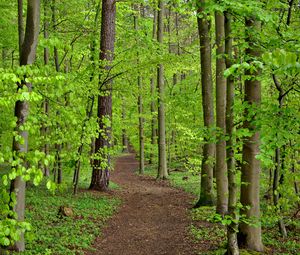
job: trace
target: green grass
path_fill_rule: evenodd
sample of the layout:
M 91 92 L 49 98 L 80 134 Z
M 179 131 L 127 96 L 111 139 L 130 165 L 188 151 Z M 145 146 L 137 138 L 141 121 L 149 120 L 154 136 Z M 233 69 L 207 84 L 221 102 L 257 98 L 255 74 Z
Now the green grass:
M 263 242 L 266 247 L 266 254 L 284 255 L 299 254 L 300 246 L 300 242 L 299 219 L 292 220 L 291 217 L 286 216 L 285 221 L 290 228 L 288 230 L 288 238 L 286 239 L 282 238 L 279 233 L 275 216 L 273 211 L 269 211 L 265 200 L 261 199 L 262 218 L 263 238 Z M 218 224 L 209 222 L 209 221 L 215 213 L 215 207 L 201 207 L 192 210 L 191 215 L 194 223 L 190 227 L 190 232 L 195 242 L 202 242 L 208 244 L 209 247 L 206 253 L 201 252 L 201 254 L 213 255 L 224 254 L 226 245 L 226 228 Z M 200 177 L 188 171 L 184 171 L 182 164 L 177 163 L 176 166 L 171 166 L 169 178 L 171 185 L 175 187 L 181 188 L 187 192 L 194 194 L 198 199 L 200 190 Z M 145 170 L 145 174 L 156 177 L 157 173 L 157 165 L 148 165 Z M 258 253 L 250 253 L 244 250 L 240 250 L 240 255 L 254 254 Z M 172 169 L 176 169 L 180 171 L 172 171 Z
M 60 191 L 52 194 L 42 186 L 31 188 L 27 191 L 26 220 L 32 224 L 32 231 L 26 234 L 26 252 L 23 254 L 79 254 L 84 249 L 88 249 L 97 235 L 99 235 L 101 227 L 105 224 L 105 222 L 114 212 L 120 202 L 119 200 L 110 198 L 97 193 L 87 192 L 81 192 L 75 196 L 72 195 L 71 190 Z M 74 215 L 70 217 L 59 218 L 58 211 L 60 206 L 65 206 L 73 209 Z
M 83 254 L 83 250 L 92 249 L 91 246 L 96 237 L 101 235 L 101 230 L 106 223 L 107 219 L 111 217 L 121 202 L 120 200 L 99 192 L 92 192 L 88 190 L 91 178 L 91 169 L 82 169 L 77 195 L 73 197 L 72 182 L 73 169 L 66 165 L 63 170 L 63 183 L 54 191 L 49 191 L 46 187 L 46 179 L 37 187 L 29 182 L 26 191 L 26 202 L 25 221 L 30 223 L 32 228 L 31 231 L 25 233 L 26 247 L 26 251 L 21 254 L 28 255 L 42 254 L 45 255 L 60 255 Z M 72 209 L 73 215 L 69 217 L 59 217 L 58 212 L 61 205 Z M 110 189 L 116 189 L 120 188 L 116 183 L 110 182 Z M 2 165 L 0 175 L 6 174 Z
M 199 196 L 200 192 L 200 179 L 199 175 L 186 171 L 184 171 L 180 169 L 180 171 L 170 171 L 168 179 L 169 179 L 173 187 L 181 188 L 187 192 L 191 193 L 197 196 Z M 145 167 L 145 174 L 150 175 L 148 176 L 156 177 L 157 175 L 157 167 L 154 165 L 149 165 Z

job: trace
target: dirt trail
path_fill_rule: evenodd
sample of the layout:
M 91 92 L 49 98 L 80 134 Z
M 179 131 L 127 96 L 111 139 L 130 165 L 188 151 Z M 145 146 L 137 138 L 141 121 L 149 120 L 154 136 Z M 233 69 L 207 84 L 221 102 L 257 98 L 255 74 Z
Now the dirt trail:
M 121 198 L 123 202 L 116 215 L 110 219 L 107 226 L 103 231 L 103 235 L 95 240 L 94 247 L 97 251 L 85 253 L 88 255 L 160 255 L 166 254 L 171 255 L 189 255 L 198 254 L 196 245 L 190 240 L 188 233 L 191 220 L 188 216 L 188 208 L 190 208 L 193 197 L 183 191 L 170 187 L 165 181 L 158 182 L 149 177 L 135 175 L 134 171 L 138 169 L 138 163 L 132 154 L 117 158 L 116 165 L 111 177 L 112 180 L 121 186 L 121 189 L 114 191 L 114 194 Z

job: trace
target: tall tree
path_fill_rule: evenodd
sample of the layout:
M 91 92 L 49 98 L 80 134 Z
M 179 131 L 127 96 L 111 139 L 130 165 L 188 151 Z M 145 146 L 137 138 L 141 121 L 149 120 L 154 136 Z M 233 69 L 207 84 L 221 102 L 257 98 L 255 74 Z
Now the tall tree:
M 225 65 L 225 37 L 224 16 L 222 12 L 216 10 L 215 17 L 215 26 L 217 50 L 216 51 L 217 58 L 216 63 L 216 122 L 218 129 L 218 138 L 216 146 L 216 173 L 217 195 L 217 206 L 216 210 L 219 214 L 223 215 L 227 212 L 228 206 L 228 181 L 227 176 L 226 153 L 226 143 L 225 139 L 226 127 L 225 115 L 226 111 L 226 78 L 224 77 Z
M 96 155 L 94 161 L 92 177 L 90 187 L 92 189 L 100 190 L 104 191 L 108 189 L 109 181 L 109 172 L 111 165 L 110 150 L 112 141 L 111 132 L 112 108 L 112 78 L 110 78 L 99 84 L 98 107 L 97 114 L 99 126 L 99 131 L 97 139 L 96 137 L 95 147 Z M 102 0 L 101 36 L 100 41 L 100 61 L 106 63 L 102 70 L 108 72 L 112 69 L 111 63 L 114 57 L 115 28 L 116 8 L 116 1 L 112 0 Z
M 124 153 L 128 153 L 129 151 L 128 147 L 129 145 L 126 129 L 124 126 L 122 129 L 122 143 L 123 147 L 122 152 Z M 123 98 L 122 96 L 122 120 L 125 121 L 126 117 L 125 100 L 124 96 Z
M 155 79 L 156 78 L 152 77 L 150 79 L 150 83 L 151 103 L 151 114 L 152 118 L 151 123 L 151 146 L 152 144 L 149 162 L 151 165 L 153 162 L 154 156 L 154 152 L 153 152 L 155 144 L 157 143 L 157 134 L 156 136 L 157 130 L 157 119 L 155 115 L 156 110 L 155 103 L 155 99 L 154 99 L 156 95 L 155 84 Z M 156 8 L 154 8 L 153 13 L 153 24 L 152 35 L 152 39 L 155 40 L 157 33 L 157 12 Z
M 201 72 L 202 96 L 202 102 L 204 125 L 207 129 L 207 133 L 209 130 L 214 124 L 214 115 L 213 92 L 212 72 L 211 61 L 211 50 L 210 27 L 210 23 L 205 8 L 206 0 L 199 0 L 198 3 L 198 15 L 197 19 L 198 25 L 198 31 L 200 39 Z M 199 200 L 195 206 L 196 207 L 203 205 L 213 205 L 213 162 L 215 150 L 215 145 L 205 137 L 205 143 L 203 147 L 203 154 L 201 174 L 201 187 L 200 196 Z
M 164 179 L 168 177 L 167 165 L 166 144 L 166 139 L 165 116 L 165 97 L 164 74 L 164 66 L 160 63 L 157 68 L 157 76 L 158 98 L 158 127 L 159 143 L 158 147 L 159 151 L 159 162 L 158 173 L 157 178 Z M 157 41 L 161 46 L 160 51 L 162 51 L 163 37 L 164 26 L 163 22 L 164 12 L 164 0 L 158 0 L 158 6 L 159 10 L 158 10 L 157 33 Z
M 236 213 L 237 195 L 236 172 L 235 166 L 234 149 L 233 147 L 234 143 L 233 133 L 234 129 L 234 114 L 233 110 L 235 93 L 234 86 L 234 78 L 231 74 L 227 79 L 226 104 L 226 134 L 228 138 L 226 145 L 227 149 L 226 153 L 227 159 L 228 181 L 228 214 L 233 219 L 230 225 L 227 226 L 227 238 L 228 242 L 227 251 L 228 255 L 239 255 L 239 251 L 237 239 L 238 226 L 237 225 L 238 218 Z M 226 68 L 229 69 L 232 65 L 233 51 L 232 46 L 231 21 L 231 16 L 229 12 L 225 12 L 225 44 L 226 64 Z
M 49 1 L 45 0 L 43 1 L 44 7 L 44 39 L 49 39 Z M 47 97 L 43 102 L 43 110 L 46 116 L 48 116 L 49 112 L 49 101 Z M 44 64 L 47 65 L 49 64 L 49 48 L 45 46 L 44 51 Z M 48 133 L 48 129 L 47 124 L 43 122 L 41 130 L 41 134 L 45 139 Z M 47 155 L 49 155 L 49 144 L 47 141 L 43 146 L 42 151 Z M 46 166 L 43 166 L 43 170 L 44 176 L 49 176 L 50 174 L 50 170 L 48 165 L 44 165 Z
M 139 124 L 139 173 L 142 174 L 144 173 L 145 163 L 145 147 L 144 142 L 145 144 L 144 131 L 144 119 L 142 115 L 143 115 L 143 107 L 142 86 L 142 78 L 139 72 L 137 77 L 138 93 L 138 104 Z M 138 6 L 135 7 L 134 24 L 134 28 L 137 33 L 138 30 L 138 20 L 139 10 Z M 137 53 L 137 64 L 138 66 L 140 61 L 139 56 L 139 50 Z M 136 38 L 137 48 L 138 46 L 138 41 Z
M 19 29 L 19 37 L 24 38 L 21 45 L 20 56 L 20 64 L 21 66 L 34 64 L 39 33 L 40 11 L 40 0 L 28 0 L 27 5 L 27 13 L 25 35 L 22 34 L 22 29 Z M 13 140 L 13 150 L 17 157 L 21 158 L 25 167 L 26 167 L 26 163 L 25 156 L 28 151 L 28 131 L 22 129 L 29 115 L 29 102 L 24 100 L 25 101 L 18 100 L 15 105 L 15 116 L 17 120 L 16 131 L 18 136 L 22 137 L 23 142 L 15 137 Z M 22 177 L 23 176 L 17 176 L 11 183 L 10 192 L 15 194 L 16 198 L 16 203 L 13 209 L 17 214 L 19 222 L 24 220 L 25 206 L 25 192 L 26 184 Z M 25 249 L 24 234 L 22 233 L 19 240 L 14 245 L 12 248 L 17 251 L 24 251 Z M 30 92 L 32 89 L 32 84 L 25 81 L 25 78 L 18 86 L 18 91 L 20 91 L 26 87 Z
M 259 180 L 261 167 L 260 162 L 256 157 L 259 153 L 260 134 L 255 125 L 253 119 L 248 121 L 249 109 L 247 107 L 244 114 L 245 116 L 244 128 L 249 129 L 253 134 L 249 137 L 244 139 L 242 155 L 241 180 L 242 185 L 241 188 L 241 195 L 240 200 L 243 206 L 240 213 L 245 216 L 248 221 L 255 221 L 255 224 L 250 224 L 244 221 L 240 223 L 238 236 L 239 246 L 250 250 L 259 251 L 263 251 L 263 247 L 261 234 L 260 217 L 260 198 L 259 200 L 260 187 Z M 257 66 L 254 71 L 247 70 L 245 74 L 253 78 L 245 80 L 245 94 L 244 101 L 252 107 L 258 107 L 261 101 L 261 83 L 257 76 L 261 73 Z M 246 52 L 249 64 L 254 64 L 251 62 L 261 56 L 260 50 L 257 45 L 256 36 L 255 36 L 260 30 L 260 22 L 255 19 L 255 17 L 251 17 L 246 19 L 245 23 L 246 27 L 246 41 L 248 45 Z
M 62 183 L 62 165 L 61 158 L 62 144 L 60 143 L 56 143 L 55 146 L 56 152 L 55 156 L 54 175 L 54 181 L 57 177 L 57 181 L 58 184 Z M 56 8 L 56 0 L 52 0 L 51 11 L 52 9 L 52 27 L 54 34 L 55 32 L 57 27 Z M 60 72 L 60 67 L 58 50 L 56 46 L 54 46 L 54 60 L 55 68 L 56 72 Z M 58 111 L 56 113 L 58 117 L 60 115 L 60 111 Z M 58 129 L 60 129 L 59 126 L 58 124 Z

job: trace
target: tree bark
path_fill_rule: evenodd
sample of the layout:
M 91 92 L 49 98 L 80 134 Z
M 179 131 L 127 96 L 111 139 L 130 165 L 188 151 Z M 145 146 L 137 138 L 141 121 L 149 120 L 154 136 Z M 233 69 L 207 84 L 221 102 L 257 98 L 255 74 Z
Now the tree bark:
M 23 0 L 18 0 L 18 32 L 19 54 L 19 63 L 21 60 L 21 55 L 22 47 L 24 40 L 24 30 L 23 13 Z
M 140 174 L 144 174 L 145 162 L 145 152 L 144 139 L 145 141 L 144 134 L 144 119 L 142 115 L 143 113 L 143 108 L 142 89 L 142 80 L 140 76 L 138 76 L 138 86 L 139 90 L 138 103 L 139 123 L 139 172 Z
M 122 130 L 122 144 L 123 148 L 122 151 L 123 153 L 127 153 L 129 152 L 128 147 L 129 143 L 128 145 L 128 140 L 127 133 L 125 127 Z M 122 101 L 122 121 L 125 121 L 126 115 L 125 104 L 125 100 L 123 96 Z
M 26 27 L 25 34 L 20 53 L 20 65 L 29 65 L 34 63 L 36 54 L 36 50 L 39 32 L 40 8 L 40 0 L 28 0 L 27 5 L 27 12 Z M 20 140 L 13 139 L 13 150 L 16 154 L 16 156 L 22 159 L 26 168 L 26 162 L 25 156 L 28 151 L 28 131 L 22 130 L 22 126 L 26 123 L 27 118 L 29 114 L 29 101 L 17 101 L 15 105 L 15 116 L 17 119 L 16 131 L 18 136 L 22 137 L 23 143 L 19 142 Z M 22 222 L 24 220 L 25 206 L 25 192 L 26 184 L 21 176 L 17 176 L 16 179 L 12 180 L 10 190 L 11 193 L 15 193 L 16 199 L 16 203 L 13 209 L 18 215 L 18 221 Z M 14 250 L 20 252 L 25 250 L 24 234 L 22 233 L 19 240 L 11 248 Z M 33 90 L 32 89 L 32 84 L 26 83 L 24 79 L 21 84 L 18 84 L 18 90 L 22 89 L 25 85 L 29 91 Z M 18 35 L 22 37 L 24 35 Z
M 55 144 L 56 155 L 55 158 L 55 162 L 54 173 L 55 171 L 54 177 L 54 181 L 55 181 L 59 184 L 63 183 L 62 182 L 62 169 L 61 156 L 62 144 Z M 52 24 L 53 32 L 57 31 L 56 30 L 56 0 L 52 0 L 51 11 L 52 9 Z M 55 68 L 56 72 L 60 72 L 60 68 L 58 51 L 56 47 L 54 45 L 54 60 Z M 60 114 L 59 110 L 58 112 L 57 110 L 57 116 L 61 115 Z
M 144 119 L 142 115 L 143 113 L 143 107 L 142 88 L 142 78 L 139 72 L 137 77 L 138 93 L 138 105 L 139 125 L 139 172 L 140 174 L 144 174 L 145 162 L 145 155 L 144 136 Z M 134 14 L 134 28 L 137 33 L 138 30 L 138 14 Z M 137 65 L 139 65 L 139 52 L 137 52 Z M 135 11 L 138 12 L 140 8 L 135 8 Z M 137 41 L 136 39 L 136 43 L 138 43 Z
M 106 191 L 109 185 L 109 171 L 111 167 L 111 159 L 109 150 L 110 150 L 112 142 L 111 133 L 111 124 L 106 122 L 111 122 L 112 118 L 112 79 L 110 79 L 103 84 L 100 84 L 100 93 L 98 97 L 98 109 L 97 114 L 100 131 L 96 140 L 95 145 L 96 157 L 94 161 L 93 170 L 90 188 L 95 190 Z M 113 60 L 115 36 L 116 1 L 112 0 L 102 0 L 102 12 L 101 27 L 100 50 L 100 61 L 104 60 L 108 62 L 103 69 L 108 73 L 112 68 L 110 64 Z
M 233 220 L 231 224 L 227 226 L 227 241 L 228 239 L 227 254 L 230 255 L 239 255 L 239 251 L 237 239 L 238 224 L 233 221 L 238 221 L 238 217 L 236 213 L 237 196 L 238 192 L 237 188 L 236 177 L 235 161 L 234 154 L 234 140 L 233 136 L 234 126 L 234 114 L 233 110 L 235 93 L 234 86 L 234 78 L 231 74 L 227 79 L 226 104 L 226 134 L 228 138 L 226 145 L 227 149 L 227 159 L 228 181 L 228 214 Z M 225 53 L 227 57 L 226 60 L 226 67 L 227 69 L 231 67 L 233 58 L 232 53 L 233 49 L 232 46 L 231 23 L 231 17 L 229 13 L 225 13 Z
M 255 220 L 256 225 L 251 225 L 241 221 L 238 236 L 239 246 L 251 250 L 261 252 L 263 249 L 260 221 L 260 201 L 259 194 L 260 188 L 259 179 L 261 167 L 260 162 L 256 157 L 259 153 L 260 135 L 252 120 L 246 120 L 244 123 L 244 127 L 250 130 L 253 134 L 252 136 L 245 139 L 244 140 L 242 156 L 241 179 L 241 196 L 240 200 L 243 206 L 240 213 L 248 220 Z M 244 100 L 250 105 L 254 105 L 259 106 L 261 99 L 261 84 L 257 77 L 261 71 L 257 71 L 250 73 L 250 71 L 246 71 L 246 75 L 252 75 L 252 79 L 245 80 L 245 96 Z M 258 58 L 260 55 L 260 50 L 258 49 L 254 40 L 254 34 L 259 32 L 260 28 L 260 22 L 255 20 L 254 18 L 248 18 L 246 21 L 246 41 L 248 44 L 248 48 L 246 49 L 246 53 L 249 58 Z M 246 108 L 244 115 L 247 117 L 249 113 Z
M 279 181 L 283 179 L 284 165 L 284 158 L 282 155 L 281 151 L 282 151 L 280 147 L 275 148 L 275 165 L 272 191 L 273 189 L 273 201 L 275 208 L 276 213 L 280 213 L 280 207 L 278 207 L 278 205 L 280 194 L 278 190 L 279 185 L 281 184 Z M 276 88 L 278 92 L 278 105 L 279 111 L 278 118 L 281 118 L 281 113 L 284 101 L 285 95 L 286 95 L 280 83 L 277 79 L 275 75 L 273 73 L 273 80 Z M 283 219 L 279 218 L 278 223 L 279 230 L 283 237 L 287 238 L 287 233 L 285 225 Z M 284 149 L 285 145 L 284 147 L 283 145 L 283 151 Z
M 209 130 L 214 124 L 213 89 L 212 79 L 211 56 L 210 26 L 210 24 L 204 11 L 205 0 L 200 0 L 198 12 L 201 16 L 197 18 L 198 24 L 198 29 L 200 40 L 201 71 L 202 97 L 203 116 L 204 122 L 204 126 Z M 201 177 L 201 184 L 200 197 L 195 207 L 206 205 L 213 205 L 213 162 L 215 150 L 215 146 L 206 136 L 205 143 L 203 147 L 203 153 Z
M 154 99 L 156 95 L 155 84 L 155 79 L 152 77 L 150 80 L 151 100 L 151 114 L 152 118 L 151 123 L 151 146 L 152 144 L 149 162 L 151 165 L 154 161 L 154 154 L 153 149 L 157 142 L 157 137 L 156 133 L 157 129 L 157 118 L 155 115 L 156 109 L 155 105 L 155 101 Z M 156 38 L 157 30 L 157 12 L 154 8 L 153 21 L 152 39 L 154 39 Z
M 158 148 L 159 152 L 159 163 L 157 179 L 166 179 L 168 176 L 167 166 L 166 143 L 165 117 L 165 97 L 164 74 L 164 68 L 163 64 L 159 64 L 157 70 L 157 77 L 158 95 L 159 93 L 158 102 L 158 122 L 159 144 Z M 162 46 L 163 42 L 163 31 L 164 27 L 163 25 L 164 5 L 164 0 L 159 0 L 158 5 L 159 11 L 158 9 L 157 35 L 157 39 L 158 43 Z M 159 50 L 162 51 L 162 49 Z
M 287 23 L 286 21 L 287 26 L 289 26 L 291 21 L 292 12 L 292 8 L 293 6 L 294 0 L 288 0 L 288 6 L 289 4 L 287 19 Z
M 49 5 L 47 0 L 44 0 L 44 38 L 47 39 L 49 38 L 49 17 L 48 19 L 49 11 Z M 43 103 L 43 110 L 45 114 L 45 116 L 48 116 L 49 112 L 49 103 L 48 99 L 45 99 Z M 47 65 L 49 64 L 49 48 L 45 47 L 47 48 L 44 48 L 44 64 Z M 48 128 L 44 121 L 42 125 L 41 132 L 42 136 L 44 136 L 44 140 L 45 140 L 48 133 Z M 46 156 L 49 155 L 49 143 L 44 143 L 42 149 Z M 43 166 L 43 174 L 48 177 L 50 175 L 50 171 L 49 166 Z
M 226 79 L 224 76 L 224 72 L 226 68 L 225 63 L 225 46 L 224 41 L 225 37 L 224 16 L 222 12 L 215 12 L 216 34 L 216 40 L 217 48 L 216 52 L 217 56 L 216 65 L 216 122 L 218 129 L 218 140 L 216 146 L 216 173 L 217 195 L 217 202 L 216 209 L 217 213 L 223 215 L 227 212 L 228 208 L 228 181 L 227 176 L 226 153 L 226 140 L 225 142 L 226 124 L 225 120 L 226 112 Z

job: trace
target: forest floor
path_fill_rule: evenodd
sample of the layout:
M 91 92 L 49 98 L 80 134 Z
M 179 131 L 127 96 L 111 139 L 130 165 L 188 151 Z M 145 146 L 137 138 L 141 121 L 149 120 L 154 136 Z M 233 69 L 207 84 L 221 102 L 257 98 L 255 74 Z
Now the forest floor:
M 138 163 L 133 154 L 129 154 L 120 157 L 116 159 L 115 169 L 111 175 L 111 180 L 119 185 L 122 188 L 111 191 L 113 195 L 118 197 L 123 201 L 118 211 L 108 222 L 101 235 L 95 241 L 93 247 L 93 251 L 86 252 L 86 255 L 96 255 L 100 254 L 111 255 L 161 255 L 165 254 L 174 255 L 189 255 L 198 254 L 202 249 L 206 250 L 203 243 L 195 243 L 192 239 L 190 232 L 192 221 L 189 210 L 195 197 L 179 189 L 171 187 L 168 181 L 157 181 L 153 178 L 148 176 L 141 176 L 134 173 L 138 168 Z

